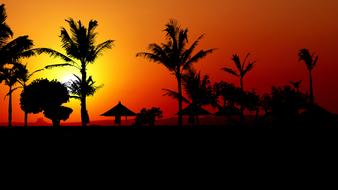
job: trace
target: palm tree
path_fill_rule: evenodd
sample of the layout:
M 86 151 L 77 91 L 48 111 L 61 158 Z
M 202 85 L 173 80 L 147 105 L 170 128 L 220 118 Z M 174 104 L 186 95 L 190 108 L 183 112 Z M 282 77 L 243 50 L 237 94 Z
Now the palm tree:
M 178 123 L 181 127 L 183 123 L 182 110 L 182 76 L 183 72 L 189 68 L 192 64 L 198 62 L 198 61 L 214 51 L 214 49 L 202 50 L 198 51 L 196 54 L 192 54 L 202 39 L 204 35 L 199 36 L 196 41 L 195 40 L 189 48 L 188 46 L 188 29 L 182 29 L 175 20 L 170 20 L 166 25 L 164 31 L 166 35 L 166 43 L 157 44 L 153 43 L 149 45 L 149 52 L 141 52 L 136 55 L 141 56 L 146 58 L 152 61 L 163 65 L 176 77 L 178 88 L 178 104 L 179 112 Z
M 27 71 L 21 64 L 15 63 L 17 64 L 9 64 L 1 68 L 0 73 L 1 77 L 1 81 L 4 81 L 5 85 L 9 86 L 9 90 L 6 96 L 10 97 L 9 98 L 8 111 L 8 127 L 11 128 L 12 126 L 12 93 L 17 89 L 13 87 L 18 83 L 18 78 L 20 78 L 27 73 Z
M 237 71 L 227 67 L 221 69 L 228 73 L 237 77 L 239 77 L 240 81 L 240 87 L 243 92 L 244 92 L 244 78 L 248 72 L 249 72 L 253 69 L 256 62 L 254 61 L 249 61 L 248 63 L 248 59 L 250 55 L 250 53 L 248 53 L 245 58 L 243 62 L 242 62 L 240 58 L 237 54 L 233 55 L 233 56 L 232 60 L 236 67 Z M 240 107 L 241 115 L 241 119 L 243 122 L 244 118 L 244 106 L 242 102 Z
M 310 104 L 314 105 L 314 95 L 313 86 L 312 71 L 315 67 L 317 64 L 319 57 L 314 54 L 310 54 L 309 50 L 307 49 L 301 49 L 299 52 L 298 57 L 299 55 L 299 61 L 303 61 L 305 63 L 309 73 L 310 89 Z
M 81 98 L 81 114 L 82 126 L 86 127 L 89 122 L 89 118 L 88 114 L 86 101 L 87 95 L 86 90 L 87 82 L 87 66 L 94 63 L 98 56 L 102 54 L 103 51 L 107 49 L 111 49 L 114 41 L 112 40 L 108 40 L 102 43 L 98 44 L 95 43 L 97 35 L 95 31 L 99 23 L 95 20 L 89 20 L 88 28 L 83 25 L 81 21 L 75 22 L 72 18 L 65 20 L 69 25 L 70 29 L 70 33 L 64 28 L 61 29 L 61 36 L 62 47 L 66 52 L 67 56 L 57 51 L 51 49 L 45 48 L 40 48 L 35 50 L 39 54 L 46 53 L 53 57 L 58 57 L 63 59 L 66 63 L 48 66 L 47 68 L 51 68 L 57 66 L 71 66 L 76 68 L 80 71 L 81 75 L 81 79 L 80 90 L 82 95 Z M 74 61 L 77 60 L 78 62 Z
M 164 95 L 169 96 L 175 99 L 179 99 L 181 97 L 184 102 L 197 108 L 198 108 L 205 105 L 212 104 L 214 100 L 213 91 L 210 80 L 208 75 L 205 75 L 202 77 L 200 72 L 197 73 L 194 69 L 190 68 L 189 68 L 188 72 L 182 75 L 182 85 L 186 95 L 186 97 L 182 96 L 177 92 L 173 90 L 167 89 L 163 89 L 166 93 Z M 198 120 L 198 116 L 196 116 L 197 118 L 197 122 Z

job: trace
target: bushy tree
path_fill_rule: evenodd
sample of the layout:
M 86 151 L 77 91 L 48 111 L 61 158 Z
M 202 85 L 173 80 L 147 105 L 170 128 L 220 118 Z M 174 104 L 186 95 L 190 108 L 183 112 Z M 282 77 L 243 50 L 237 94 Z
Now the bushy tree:
M 162 118 L 163 117 L 163 113 L 161 109 L 159 108 L 154 107 L 150 109 L 143 108 L 140 113 L 137 114 L 136 119 L 136 125 L 140 126 L 145 125 L 154 126 L 155 124 L 156 119 Z
M 56 80 L 50 81 L 46 79 L 39 79 L 34 81 L 24 89 L 24 90 L 21 94 L 20 102 L 22 110 L 26 111 L 26 112 L 35 114 L 43 112 L 46 117 L 52 120 L 54 126 L 56 127 L 60 125 L 60 120 L 67 120 L 72 112 L 71 108 L 63 107 L 62 104 L 67 103 L 70 97 L 66 86 Z

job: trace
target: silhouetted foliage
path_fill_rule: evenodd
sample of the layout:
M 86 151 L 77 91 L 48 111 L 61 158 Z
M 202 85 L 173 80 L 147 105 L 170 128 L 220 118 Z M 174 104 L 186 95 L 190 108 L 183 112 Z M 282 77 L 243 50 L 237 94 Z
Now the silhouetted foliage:
M 150 109 L 143 108 L 139 113 L 138 113 L 136 117 L 135 124 L 138 126 L 146 125 L 153 126 L 155 125 L 156 119 L 159 119 L 163 117 L 163 113 L 161 109 L 159 108 L 154 107 Z
M 27 86 L 28 81 L 31 80 L 31 79 L 35 74 L 44 70 L 45 69 L 39 69 L 32 72 L 30 72 L 28 71 L 27 64 L 26 65 L 22 65 L 25 71 L 22 75 L 21 74 L 19 78 L 18 76 L 18 83 L 20 83 L 22 90 L 26 90 L 25 89 Z M 28 112 L 27 112 L 23 110 L 25 112 L 24 115 L 24 127 L 28 127 Z
M 314 96 L 313 83 L 312 72 L 313 70 L 316 66 L 319 59 L 319 57 L 314 54 L 311 54 L 308 49 L 301 49 L 299 52 L 298 57 L 299 55 L 299 61 L 303 61 L 305 63 L 309 73 L 309 80 L 310 88 L 309 86 L 310 99 L 310 103 L 313 104 L 314 104 Z
M 0 82 L 4 81 L 5 85 L 9 86 L 9 90 L 6 96 L 10 97 L 9 98 L 8 111 L 8 127 L 12 127 L 12 96 L 13 92 L 18 88 L 15 88 L 15 85 L 18 83 L 19 79 L 24 77 L 28 71 L 27 70 L 24 66 L 18 63 L 14 63 L 16 64 L 7 64 L 0 68 Z
M 80 95 L 81 105 L 81 114 L 82 126 L 86 127 L 90 120 L 88 115 L 86 99 L 87 95 L 95 92 L 87 89 L 88 85 L 88 81 L 91 77 L 87 78 L 87 66 L 92 63 L 94 63 L 98 56 L 101 55 L 104 50 L 111 48 L 113 44 L 113 40 L 108 40 L 102 43 L 98 44 L 94 43 L 96 42 L 97 33 L 95 31 L 99 23 L 95 20 L 89 20 L 88 28 L 83 25 L 81 21 L 76 22 L 71 18 L 66 20 L 70 28 L 70 33 L 62 26 L 60 38 L 61 36 L 62 47 L 66 52 L 67 56 L 57 51 L 51 49 L 45 48 L 40 48 L 35 51 L 40 54 L 46 53 L 53 57 L 57 57 L 63 59 L 66 63 L 50 65 L 45 68 L 48 68 L 70 66 L 77 68 L 81 74 L 80 92 L 76 92 L 77 95 Z M 76 62 L 77 59 L 80 63 Z
M 195 40 L 189 48 L 188 46 L 188 29 L 182 29 L 175 20 L 170 20 L 166 27 L 164 31 L 166 35 L 166 42 L 159 44 L 153 43 L 149 45 L 149 52 L 142 52 L 137 54 L 137 56 L 141 56 L 146 58 L 154 62 L 162 64 L 176 77 L 178 88 L 178 101 L 179 113 L 183 112 L 182 111 L 182 76 L 183 72 L 187 69 L 194 63 L 198 62 L 198 61 L 214 51 L 214 49 L 202 50 L 199 51 L 195 54 L 193 54 L 194 51 L 203 37 L 204 35 L 199 36 L 196 41 Z M 183 122 L 182 114 L 179 114 L 178 121 L 179 126 L 182 126 Z
M 4 80 L 6 85 L 9 86 L 9 90 L 8 97 L 9 95 L 8 118 L 8 126 L 11 127 L 12 125 L 12 92 L 16 89 L 13 89 L 15 84 L 18 82 L 18 77 L 21 77 L 24 71 L 24 70 L 20 65 L 20 58 L 27 58 L 36 54 L 31 48 L 33 47 L 33 41 L 27 36 L 20 36 L 12 40 L 13 32 L 6 22 L 7 16 L 4 4 L 1 4 L 0 7 L 0 76 L 0 82 Z M 12 65 L 13 68 L 8 68 L 8 65 Z
M 233 63 L 234 63 L 237 70 L 237 71 L 234 70 L 228 67 L 224 67 L 223 70 L 228 73 L 237 77 L 239 77 L 240 81 L 240 87 L 242 92 L 244 92 L 244 78 L 248 72 L 249 72 L 253 69 L 256 62 L 254 61 L 249 61 L 248 63 L 248 59 L 250 55 L 251 54 L 247 54 L 243 62 L 237 54 L 234 54 L 232 59 Z M 245 119 L 244 118 L 244 105 L 242 104 L 240 106 L 241 116 L 241 120 Z M 244 101 L 241 102 L 243 103 Z
M 210 80 L 208 75 L 201 76 L 200 72 L 197 73 L 193 68 L 189 68 L 187 72 L 182 75 L 182 84 L 186 97 L 182 95 L 182 99 L 185 103 L 189 104 L 193 104 L 199 106 L 209 105 L 209 104 L 213 103 L 214 99 L 213 95 L 213 91 Z M 175 99 L 179 99 L 179 93 L 175 91 L 167 89 L 163 89 L 166 93 L 164 95 L 169 96 Z
M 81 100 L 82 96 L 83 97 L 81 88 L 82 80 L 79 76 L 75 75 L 74 74 L 75 79 L 70 81 L 66 84 L 70 92 L 73 96 L 70 97 L 75 98 Z M 99 89 L 103 87 L 103 85 L 99 86 L 96 86 L 95 83 L 96 83 L 92 78 L 92 76 L 90 76 L 86 81 L 85 92 L 85 96 L 93 96 L 96 92 Z
M 271 113 L 274 119 L 278 121 L 279 122 L 284 122 L 282 123 L 297 121 L 302 110 L 303 112 L 307 105 L 307 103 L 305 95 L 296 91 L 296 90 L 289 86 L 285 86 L 283 87 L 273 87 L 272 90 L 271 94 L 268 101 L 269 101 L 269 106 L 271 109 Z
M 6 5 L 2 4 L 0 6 L 0 47 L 2 47 L 4 43 L 5 43 L 7 39 L 13 36 L 13 33 L 11 29 L 7 24 L 6 22 L 7 16 L 6 9 L 5 11 L 5 6 Z
M 53 126 L 58 127 L 60 124 L 60 120 L 67 120 L 72 112 L 73 111 L 69 108 L 61 106 L 63 103 L 67 103 L 70 97 L 67 89 L 65 85 L 55 80 L 51 81 L 44 79 L 37 79 L 39 80 L 34 80 L 31 84 L 27 86 L 21 94 L 20 102 L 22 110 L 35 114 L 43 112 L 45 116 L 53 121 Z
M 189 115 L 189 119 L 190 123 L 194 123 L 196 119 L 198 122 L 198 117 L 201 113 L 197 110 L 202 110 L 202 106 L 209 105 L 214 102 L 214 98 L 213 89 L 208 75 L 201 76 L 200 72 L 197 73 L 191 66 L 182 76 L 182 83 L 183 87 L 186 97 L 182 96 L 182 100 L 186 103 L 189 104 L 188 109 L 189 109 L 189 113 L 185 113 L 187 108 L 180 113 L 177 114 L 182 115 Z M 175 91 L 167 89 L 162 89 L 166 92 L 165 95 L 177 99 L 180 97 L 179 93 Z M 189 108 L 194 108 L 190 110 Z
M 213 105 L 214 107 L 218 108 L 219 111 L 218 111 L 217 115 L 229 116 L 234 115 L 239 115 L 240 111 L 239 107 L 240 107 L 243 94 L 240 88 L 235 87 L 233 84 L 222 81 L 221 82 L 215 83 L 214 86 L 215 101 Z

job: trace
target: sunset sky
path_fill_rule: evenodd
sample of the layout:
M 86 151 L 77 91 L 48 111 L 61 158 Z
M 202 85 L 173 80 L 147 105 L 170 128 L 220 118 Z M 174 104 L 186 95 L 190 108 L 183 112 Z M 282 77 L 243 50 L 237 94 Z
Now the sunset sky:
M 95 19 L 99 21 L 98 34 L 98 42 L 110 39 L 115 40 L 115 45 L 112 50 L 108 50 L 93 65 L 89 66 L 89 74 L 100 84 L 104 84 L 104 88 L 100 89 L 95 96 L 88 99 L 88 109 L 92 120 L 98 120 L 107 119 L 99 116 L 120 101 L 133 110 L 137 112 L 144 107 L 161 107 L 164 112 L 165 117 L 172 117 L 177 111 L 177 102 L 168 97 L 164 97 L 161 89 L 168 88 L 176 90 L 176 80 L 163 66 L 136 57 L 136 52 L 145 51 L 148 45 L 154 42 L 159 43 L 164 40 L 163 31 L 165 24 L 172 18 L 177 19 L 183 27 L 188 27 L 191 41 L 202 34 L 206 34 L 199 48 L 219 48 L 216 52 L 196 64 L 196 68 L 204 74 L 208 74 L 213 82 L 224 80 L 238 84 L 238 80 L 222 71 L 221 68 L 231 64 L 231 55 L 237 53 L 243 57 L 248 51 L 257 62 L 256 68 L 245 78 L 245 89 L 255 89 L 260 93 L 268 92 L 273 85 L 285 85 L 291 80 L 304 80 L 302 90 L 306 91 L 308 87 L 307 71 L 304 63 L 298 61 L 298 49 L 307 48 L 319 55 L 318 67 L 314 71 L 314 85 L 316 101 L 321 105 L 331 111 L 338 113 L 338 16 L 338 0 L 196 0 L 52 0 L 1 0 L 6 6 L 8 16 L 7 21 L 17 37 L 21 35 L 29 35 L 34 41 L 35 47 L 47 47 L 62 51 L 59 35 L 61 26 L 68 28 L 65 19 L 70 18 L 79 19 L 87 25 L 90 19 Z M 42 78 L 56 79 L 65 82 L 72 77 L 73 70 L 66 68 L 60 68 L 39 73 L 35 78 Z M 61 62 L 46 56 L 39 56 L 22 61 L 29 64 L 30 71 L 41 68 L 49 64 Z M 8 89 L 2 84 L 0 88 L 0 122 L 7 122 L 7 101 L 4 97 Z M 23 121 L 23 113 L 19 106 L 19 97 L 20 91 L 16 91 L 13 102 L 14 108 L 13 115 L 14 121 Z M 73 122 L 80 121 L 80 103 L 76 100 L 72 100 L 68 105 L 75 110 L 69 121 Z M 30 115 L 30 121 L 34 122 L 43 115 Z

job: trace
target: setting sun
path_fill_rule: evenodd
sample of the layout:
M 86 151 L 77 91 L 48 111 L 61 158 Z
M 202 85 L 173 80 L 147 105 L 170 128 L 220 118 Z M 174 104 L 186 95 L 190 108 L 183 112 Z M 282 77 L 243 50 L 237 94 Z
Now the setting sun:
M 148 46 L 153 43 L 163 45 L 169 38 L 164 30 L 171 19 L 176 20 L 181 29 L 188 28 L 188 40 L 185 48 L 190 47 L 195 40 L 200 40 L 192 55 L 202 50 L 206 54 L 192 64 L 197 73 L 200 72 L 200 78 L 207 74 L 211 86 L 224 80 L 237 87 L 241 86 L 236 67 L 233 55 L 237 53 L 242 65 L 248 53 L 247 64 L 254 63 L 252 70 L 245 71 L 244 83 L 241 90 L 251 92 L 255 91 L 260 97 L 270 92 L 273 86 L 291 85 L 290 81 L 302 81 L 297 90 L 310 97 L 309 64 L 300 58 L 299 51 L 304 48 L 308 49 L 314 60 L 319 57 L 311 74 L 314 102 L 331 112 L 338 113 L 338 95 L 337 76 L 338 62 L 336 54 L 338 49 L 338 1 L 334 0 L 319 1 L 315 0 L 240 0 L 236 1 L 224 0 L 196 1 L 160 0 L 59 0 L 55 1 L 37 0 L 3 0 L 7 14 L 6 22 L 14 32 L 13 39 L 27 34 L 34 43 L 34 48 L 48 48 L 68 56 L 78 64 L 77 68 L 69 66 L 45 69 L 49 65 L 70 63 L 70 61 L 44 53 L 28 58 L 21 59 L 23 64 L 28 63 L 27 69 L 31 72 L 40 69 L 44 70 L 33 75 L 27 84 L 37 79 L 45 78 L 65 83 L 76 79 L 74 74 L 80 77 L 85 73 L 87 78 L 97 88 L 94 95 L 86 95 L 86 108 L 81 109 L 84 100 L 72 98 L 64 105 L 74 110 L 66 122 L 77 123 L 83 121 L 85 112 L 88 112 L 90 121 L 108 120 L 102 114 L 120 102 L 125 106 L 137 113 L 144 108 L 161 108 L 164 119 L 177 117 L 179 102 L 171 96 L 163 96 L 167 93 L 163 89 L 178 91 L 178 75 L 166 65 L 159 62 L 164 60 L 145 56 L 135 56 L 141 52 L 158 52 Z M 70 40 L 74 40 L 71 19 L 77 24 L 80 20 L 82 26 L 90 29 L 91 22 L 97 21 L 94 31 L 96 35 L 92 43 L 97 46 L 101 43 L 109 41 L 93 62 L 88 55 L 93 49 L 87 48 L 85 57 L 88 65 L 83 70 L 80 60 L 68 55 L 65 46 L 63 28 L 70 34 Z M 8 115 L 8 100 L 4 99 L 9 89 L 3 82 L 0 89 L 0 124 L 6 126 Z M 15 90 L 13 94 L 13 122 L 24 122 L 24 113 L 20 106 L 20 98 L 21 90 Z M 33 123 L 45 115 L 40 114 L 29 114 L 29 122 Z M 213 113 L 217 112 L 218 107 L 210 103 L 205 105 L 206 110 Z M 183 101 L 183 108 L 189 107 L 190 97 L 183 87 L 183 95 L 189 101 Z M 247 112 L 254 115 L 254 111 L 247 109 L 241 104 L 238 108 L 242 113 Z M 80 87 L 87 86 L 83 82 Z

